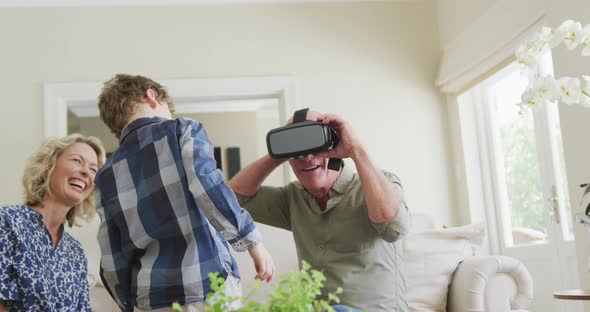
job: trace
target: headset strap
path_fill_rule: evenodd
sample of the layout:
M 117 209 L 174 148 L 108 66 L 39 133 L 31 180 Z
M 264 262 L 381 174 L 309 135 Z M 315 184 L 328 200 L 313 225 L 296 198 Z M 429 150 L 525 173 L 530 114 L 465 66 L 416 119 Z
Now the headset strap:
M 307 113 L 309 110 L 309 108 L 305 108 L 296 111 L 293 116 L 293 123 L 295 123 L 302 122 L 307 120 Z M 330 170 L 339 171 L 341 168 L 343 163 L 342 159 L 338 158 L 330 158 L 328 163 L 328 167 Z
M 296 111 L 293 116 L 293 123 L 297 123 L 302 122 L 307 120 L 307 113 L 309 109 L 310 108 L 305 108 Z
M 339 171 L 341 168 L 343 164 L 343 160 L 339 158 L 330 158 L 328 164 L 328 169 L 335 171 Z

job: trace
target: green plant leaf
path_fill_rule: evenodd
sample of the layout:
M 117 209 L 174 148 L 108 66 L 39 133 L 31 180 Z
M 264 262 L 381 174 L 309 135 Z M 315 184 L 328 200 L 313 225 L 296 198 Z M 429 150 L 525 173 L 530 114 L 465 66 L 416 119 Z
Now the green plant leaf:
M 329 312 L 334 311 L 330 303 L 340 303 L 338 296 L 343 292 L 342 288 L 338 288 L 334 293 L 327 294 L 327 300 L 319 298 L 326 279 L 323 273 L 314 269 L 306 262 L 302 261 L 300 270 L 294 270 L 282 275 L 279 282 L 275 286 L 268 294 L 268 302 L 262 303 L 256 301 L 252 299 L 261 287 L 260 281 L 254 281 L 253 288 L 244 298 L 238 298 L 230 296 L 225 293 L 224 279 L 220 277 L 218 273 L 210 273 L 209 278 L 211 282 L 211 292 L 207 294 L 206 298 L 207 304 L 205 308 L 205 312 L 216 312 L 227 311 L 231 305 L 237 301 L 241 302 L 241 308 L 235 311 L 242 312 Z M 180 310 L 174 311 L 183 311 L 179 304 Z
M 172 310 L 174 311 L 183 312 L 183 308 L 178 302 L 174 302 L 172 305 Z

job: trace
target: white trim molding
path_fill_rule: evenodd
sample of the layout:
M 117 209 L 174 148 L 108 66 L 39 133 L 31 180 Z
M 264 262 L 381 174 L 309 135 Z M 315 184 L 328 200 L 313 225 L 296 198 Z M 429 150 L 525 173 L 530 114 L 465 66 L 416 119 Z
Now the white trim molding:
M 263 108 L 269 105 L 278 104 L 279 121 L 282 125 L 287 121 L 289 113 L 295 108 L 294 101 L 294 82 L 292 78 L 287 76 L 269 76 L 267 77 L 224 78 L 157 80 L 168 89 L 174 100 L 176 109 L 183 113 L 239 111 L 250 111 Z M 79 83 L 44 83 L 45 137 L 59 137 L 67 134 L 67 111 L 71 110 L 82 116 L 98 116 L 96 102 L 102 86 L 101 82 L 83 82 Z
M 290 113 L 296 108 L 294 102 L 294 79 L 288 76 L 268 76 L 266 77 L 219 78 L 163 80 L 156 80 L 168 89 L 174 101 L 176 109 L 182 112 L 198 112 L 251 111 L 255 109 L 264 113 L 269 110 L 269 106 L 277 107 L 279 124 L 286 124 Z M 45 124 L 44 133 L 45 137 L 59 137 L 67 135 L 67 118 L 68 110 L 78 111 L 79 113 L 97 115 L 96 104 L 102 86 L 101 82 L 76 82 L 72 83 L 44 83 L 44 118 Z M 283 166 L 285 182 L 289 182 L 291 178 L 291 172 L 287 166 Z
M 269 111 L 274 112 L 273 108 L 278 107 L 278 99 L 274 98 L 269 99 L 258 99 L 236 100 L 223 101 L 205 102 L 187 102 L 175 103 L 175 113 L 180 114 L 209 113 L 232 112 L 256 112 L 264 109 Z M 68 110 L 72 112 L 75 116 L 80 118 L 89 117 L 95 117 L 99 116 L 99 111 L 97 105 L 93 102 L 91 106 L 85 105 L 72 105 L 68 106 Z

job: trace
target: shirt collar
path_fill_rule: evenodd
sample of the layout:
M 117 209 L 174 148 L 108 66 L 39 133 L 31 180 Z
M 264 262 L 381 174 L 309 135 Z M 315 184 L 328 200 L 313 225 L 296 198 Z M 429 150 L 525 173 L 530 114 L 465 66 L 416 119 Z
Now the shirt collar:
M 43 223 L 43 215 L 31 207 L 27 205 L 22 205 L 22 206 L 28 215 L 33 218 L 39 221 L 39 222 Z
M 29 217 L 37 221 L 37 224 L 41 227 L 45 229 L 46 229 L 43 215 L 28 205 L 21 205 L 24 210 L 25 210 Z M 68 233 L 65 230 L 65 225 L 64 225 L 66 221 L 64 219 L 64 223 L 61 224 L 59 228 L 60 234 L 60 239 L 58 243 L 58 250 L 62 245 L 62 241 L 64 240 L 64 236 Z M 54 243 L 50 240 L 52 244 Z
M 146 125 L 155 123 L 159 123 L 167 120 L 167 119 L 160 117 L 143 117 L 135 120 L 130 123 L 124 128 L 122 132 L 119 140 L 119 144 L 122 144 L 126 137 L 133 132 L 138 129 Z
M 344 194 L 348 188 L 349 185 L 352 181 L 354 176 L 354 172 L 353 171 L 350 167 L 343 164 L 343 167 L 339 176 L 335 183 L 332 187 L 333 190 L 340 194 Z

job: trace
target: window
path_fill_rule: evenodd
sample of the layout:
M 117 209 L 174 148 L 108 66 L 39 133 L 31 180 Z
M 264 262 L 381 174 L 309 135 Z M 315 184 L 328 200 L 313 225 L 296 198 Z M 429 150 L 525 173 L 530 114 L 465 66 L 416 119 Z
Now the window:
M 488 177 L 482 184 L 489 199 L 485 209 L 487 218 L 494 218 L 488 231 L 496 231 L 498 248 L 503 249 L 521 245 L 544 244 L 550 240 L 567 241 L 573 240 L 572 220 L 568 194 L 557 104 L 546 105 L 532 111 L 521 112 L 517 105 L 528 83 L 528 78 L 521 71 L 518 63 L 512 63 L 458 97 L 462 118 L 475 118 L 476 144 L 480 155 L 479 162 L 480 177 Z M 542 73 L 552 74 L 551 58 L 549 54 L 544 57 L 540 69 Z

